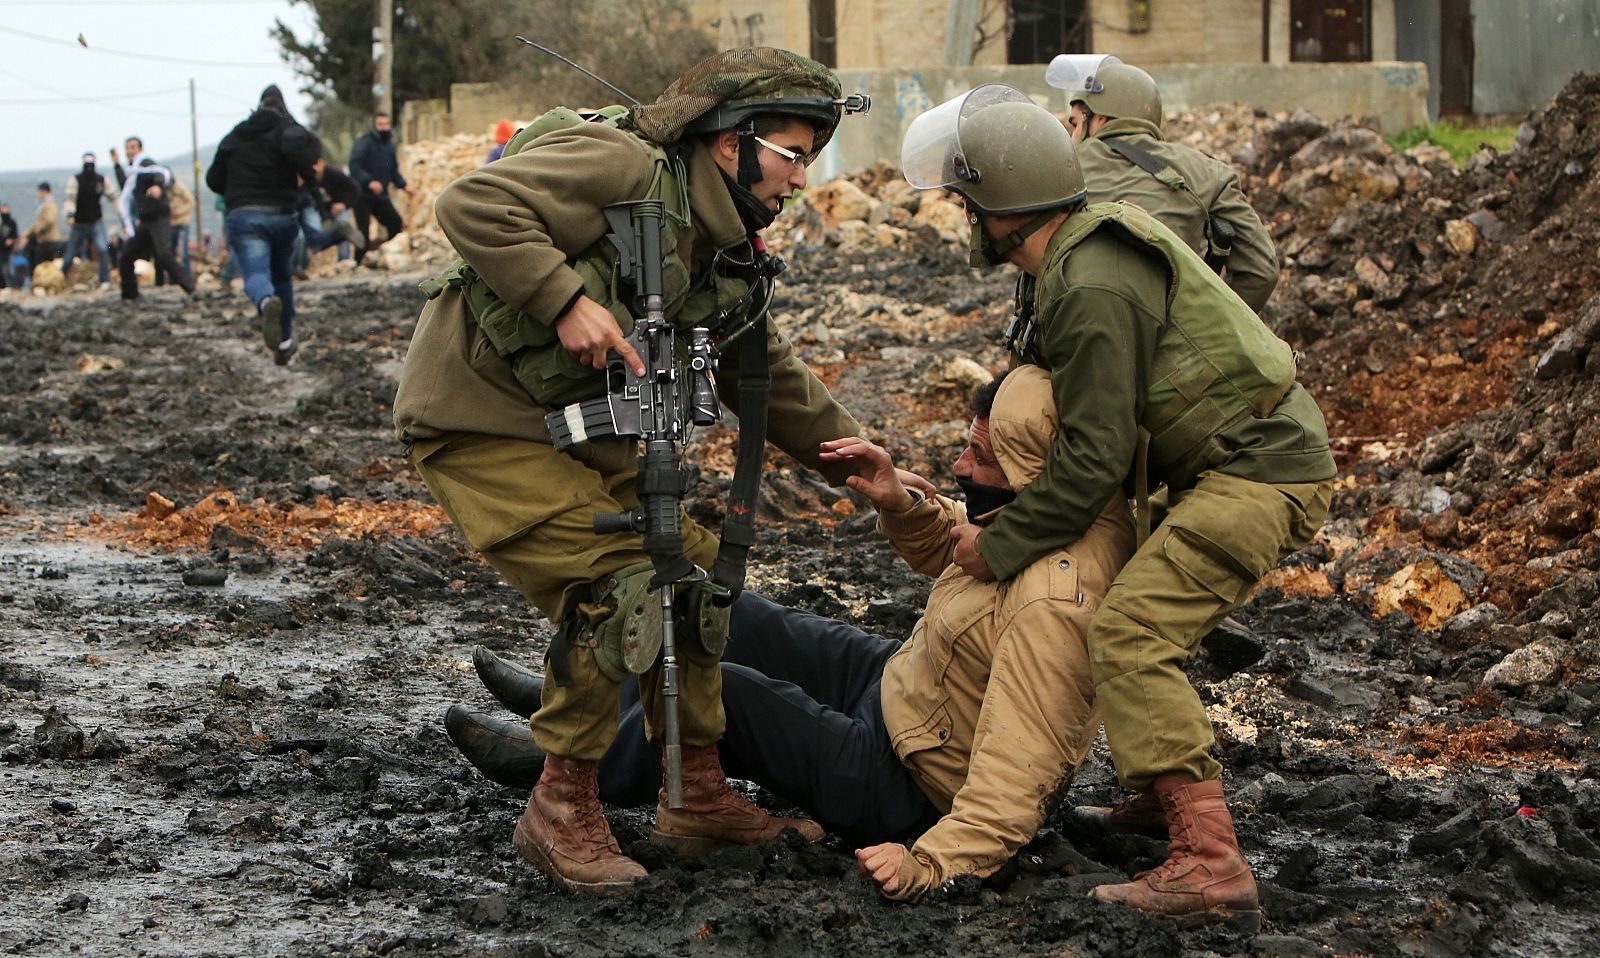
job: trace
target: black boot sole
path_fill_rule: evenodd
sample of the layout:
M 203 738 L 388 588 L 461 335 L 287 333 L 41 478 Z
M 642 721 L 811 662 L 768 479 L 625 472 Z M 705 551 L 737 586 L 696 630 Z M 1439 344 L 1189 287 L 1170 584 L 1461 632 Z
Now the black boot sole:
M 545 755 L 533 740 L 531 732 L 526 725 L 503 720 L 491 715 L 457 704 L 449 707 L 444 716 L 444 725 L 448 736 L 465 758 L 486 777 L 499 784 L 525 791 L 531 790 L 538 781 L 543 769 Z
M 481 681 L 495 698 L 516 714 L 525 718 L 530 716 L 540 707 L 544 678 L 521 666 L 501 658 L 491 651 L 481 646 L 475 646 L 472 657 L 475 669 Z

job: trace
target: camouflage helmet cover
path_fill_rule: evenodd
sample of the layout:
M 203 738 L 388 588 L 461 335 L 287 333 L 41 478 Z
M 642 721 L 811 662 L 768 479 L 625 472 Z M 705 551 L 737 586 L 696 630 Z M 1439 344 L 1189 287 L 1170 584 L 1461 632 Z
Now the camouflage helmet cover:
M 830 140 L 842 113 L 840 81 L 827 67 L 807 57 L 783 49 L 764 47 L 727 50 L 713 55 L 677 77 L 653 103 L 634 107 L 628 115 L 632 126 L 657 143 L 673 142 L 686 134 L 708 133 L 735 127 L 753 116 L 774 114 L 795 116 L 811 123 L 817 129 L 812 151 L 819 150 Z

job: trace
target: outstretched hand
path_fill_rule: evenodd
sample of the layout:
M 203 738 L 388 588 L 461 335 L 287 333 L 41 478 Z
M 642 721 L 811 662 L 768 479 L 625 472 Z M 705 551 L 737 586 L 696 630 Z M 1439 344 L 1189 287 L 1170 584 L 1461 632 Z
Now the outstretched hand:
M 910 473 L 895 467 L 887 451 L 874 443 L 859 437 L 849 437 L 821 443 L 819 457 L 823 462 L 847 462 L 854 474 L 845 479 L 848 487 L 867 496 L 879 511 L 903 512 L 915 506 L 915 498 L 907 491 L 905 477 L 910 477 L 918 488 L 932 488 L 929 484 Z

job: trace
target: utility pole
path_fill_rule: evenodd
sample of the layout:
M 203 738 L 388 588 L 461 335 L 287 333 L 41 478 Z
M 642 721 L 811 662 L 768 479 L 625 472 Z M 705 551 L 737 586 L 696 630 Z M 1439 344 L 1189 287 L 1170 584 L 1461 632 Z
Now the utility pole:
M 373 31 L 375 74 L 373 90 L 376 106 L 375 111 L 393 115 L 392 74 L 394 49 L 393 36 L 393 0 L 377 0 L 377 25 Z
M 191 140 L 193 175 L 193 194 L 195 198 L 193 217 L 193 240 L 202 256 L 206 255 L 207 249 L 203 229 L 203 207 L 201 187 L 201 165 L 198 153 L 198 144 L 196 94 L 195 81 L 190 77 L 189 84 L 189 94 L 191 113 Z

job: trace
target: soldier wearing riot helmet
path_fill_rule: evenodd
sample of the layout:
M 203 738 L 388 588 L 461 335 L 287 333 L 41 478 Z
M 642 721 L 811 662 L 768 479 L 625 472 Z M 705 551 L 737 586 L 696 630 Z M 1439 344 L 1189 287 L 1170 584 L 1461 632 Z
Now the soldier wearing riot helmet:
M 1190 922 L 1220 919 L 1259 928 L 1260 902 L 1225 804 L 1209 718 L 1182 669 L 1203 634 L 1242 602 L 1255 581 L 1284 557 L 1309 543 L 1326 514 L 1335 470 L 1320 409 L 1295 379 L 1294 355 L 1181 239 L 1138 206 L 1126 203 L 1088 204 L 1071 139 L 1060 123 L 1018 90 L 990 83 L 933 109 L 911 123 L 901 163 L 913 187 L 954 189 L 968 202 L 974 263 L 1011 263 L 1021 268 L 1017 312 L 1006 335 L 1013 362 L 1033 362 L 1049 370 L 1061 427 L 1046 468 L 991 525 L 956 528 L 955 562 L 974 577 L 1008 579 L 1045 551 L 1075 542 L 1112 497 L 1130 495 L 1137 500 L 1141 543 L 1100 604 L 1087 637 L 1093 683 L 1119 779 L 1136 794 L 1100 817 L 1114 824 L 1166 828 L 1169 860 L 1131 882 L 1097 887 L 1095 897 Z M 1164 487 L 1169 505 L 1159 523 L 1151 516 L 1150 493 Z
M 605 822 L 595 790 L 596 763 L 617 732 L 619 682 L 640 672 L 652 741 L 660 737 L 660 661 L 651 645 L 651 566 L 637 531 L 595 533 L 595 516 L 625 514 L 645 495 L 634 437 L 592 438 L 557 452 L 546 416 L 607 394 L 607 354 L 642 375 L 642 361 L 624 335 L 634 325 L 633 300 L 618 289 L 619 255 L 607 242 L 606 208 L 647 200 L 663 209 L 660 272 L 666 319 L 685 333 L 706 328 L 713 338 L 749 328 L 721 358 L 720 384 L 737 383 L 742 368 L 766 368 L 767 439 L 840 484 L 849 470 L 818 459 L 818 443 L 860 430 L 765 315 L 763 295 L 777 269 L 762 255 L 757 234 L 806 180 L 806 165 L 828 141 L 848 104 L 827 68 L 789 51 L 762 48 L 724 51 L 685 72 L 653 103 L 605 113 L 589 122 L 569 111 L 544 133 L 538 120 L 495 162 L 468 173 L 440 194 L 436 214 L 461 259 L 423 289 L 430 297 L 417 326 L 394 406 L 397 429 L 424 480 L 463 535 L 558 628 L 545 661 L 550 678 L 530 727 L 549 759 L 513 835 L 519 852 L 560 886 L 604 894 L 642 877 L 644 868 L 622 855 Z M 715 745 L 723 733 L 718 660 L 726 635 L 726 594 L 699 580 L 678 592 L 683 615 L 681 715 L 684 808 L 670 808 L 664 791 L 652 837 L 681 851 L 764 841 L 788 826 L 815 840 L 822 832 L 813 822 L 770 816 L 728 788 Z M 710 569 L 719 555 L 718 538 L 685 517 L 682 524 L 683 552 L 696 566 Z M 749 423 L 742 392 L 725 388 L 720 396 Z
M 1045 70 L 1050 85 L 1067 90 L 1070 112 L 1067 122 L 1077 149 L 1078 161 L 1088 186 L 1090 202 L 1130 201 L 1150 212 L 1226 278 L 1227 285 L 1259 313 L 1279 280 L 1278 258 L 1270 234 L 1241 191 L 1237 174 L 1229 165 L 1198 150 L 1165 140 L 1162 131 L 1163 114 L 1160 90 L 1148 73 L 1107 54 L 1065 54 L 1057 56 Z

